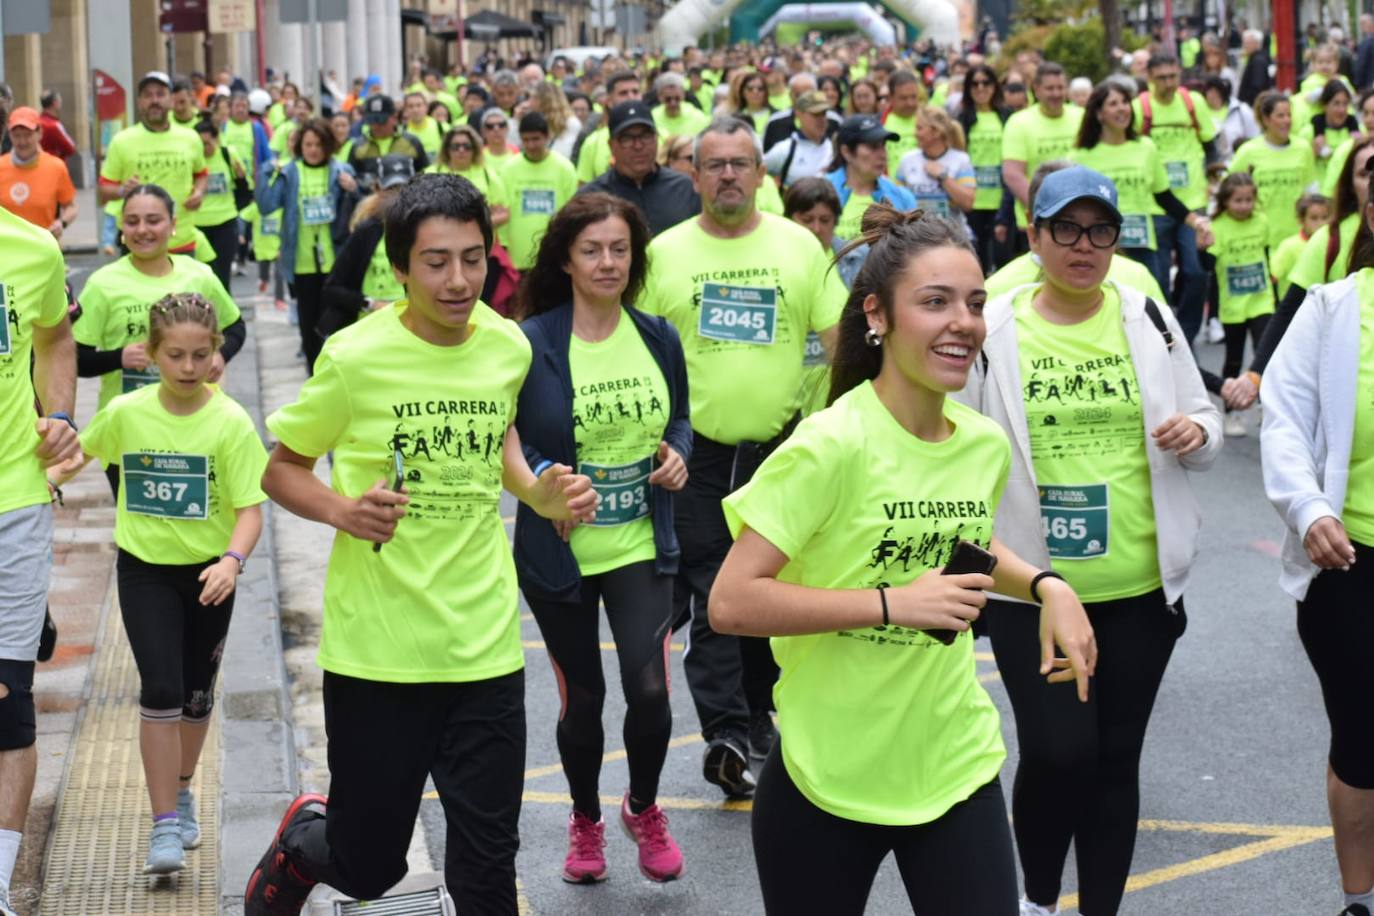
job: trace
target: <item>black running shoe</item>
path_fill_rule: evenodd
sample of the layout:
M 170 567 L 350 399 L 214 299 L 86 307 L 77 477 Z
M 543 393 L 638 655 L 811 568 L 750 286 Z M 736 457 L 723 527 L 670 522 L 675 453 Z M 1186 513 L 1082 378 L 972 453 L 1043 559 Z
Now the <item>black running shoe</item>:
M 1350 904 L 1337 915 L 1340 916 L 1371 916 L 1370 910 L 1362 904 Z
M 50 608 L 45 610 L 45 616 L 37 656 L 37 662 L 47 662 L 53 657 L 58 637 L 57 627 L 51 615 Z
M 747 756 L 741 743 L 729 736 L 721 736 L 709 740 L 703 759 L 703 775 L 706 780 L 718 786 L 731 798 L 743 798 L 752 795 L 755 787 L 755 779 L 749 768 Z
M 325 816 L 327 799 L 320 794 L 308 793 L 297 797 L 287 809 L 271 844 L 253 872 L 246 887 L 244 901 L 244 916 L 298 916 L 316 881 L 305 876 L 291 864 L 282 845 L 282 837 L 288 828 L 307 819 Z
M 752 757 L 761 760 L 768 756 L 777 738 L 777 731 L 770 713 L 767 710 L 751 714 L 749 733 L 749 752 Z

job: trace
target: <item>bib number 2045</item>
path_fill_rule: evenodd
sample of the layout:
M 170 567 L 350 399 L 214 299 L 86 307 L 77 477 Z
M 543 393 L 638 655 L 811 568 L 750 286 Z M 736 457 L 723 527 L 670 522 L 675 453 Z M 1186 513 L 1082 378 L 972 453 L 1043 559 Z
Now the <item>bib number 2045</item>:
M 733 286 L 713 283 L 704 285 L 698 331 L 701 337 L 715 340 L 764 345 L 773 344 L 775 335 L 777 290 L 770 288 Z

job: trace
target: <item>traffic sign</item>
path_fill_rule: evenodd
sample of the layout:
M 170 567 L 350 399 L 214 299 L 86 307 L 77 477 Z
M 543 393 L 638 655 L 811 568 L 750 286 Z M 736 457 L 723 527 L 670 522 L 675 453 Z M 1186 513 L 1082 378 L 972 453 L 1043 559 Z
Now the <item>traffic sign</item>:
M 256 30 L 256 5 L 254 0 L 209 0 L 208 19 L 209 31 L 213 33 L 230 33 Z

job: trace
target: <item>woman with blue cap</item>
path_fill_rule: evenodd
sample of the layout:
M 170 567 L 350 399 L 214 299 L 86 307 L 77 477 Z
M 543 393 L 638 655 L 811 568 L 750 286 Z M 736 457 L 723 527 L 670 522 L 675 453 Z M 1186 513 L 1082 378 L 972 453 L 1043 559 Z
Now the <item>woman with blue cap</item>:
M 1028 239 L 1043 268 L 1043 280 L 1017 288 L 987 304 L 985 353 L 962 396 L 1003 427 L 1012 443 L 1012 466 L 993 533 L 1029 562 L 1068 582 L 1084 603 L 1102 656 L 1087 703 L 1043 680 L 1030 657 L 1039 640 L 1038 617 L 1025 603 L 990 600 L 984 616 L 1016 720 L 1020 755 L 1012 802 L 1014 829 L 1026 884 L 1021 913 L 1033 916 L 1055 912 L 1070 841 L 1076 846 L 1080 912 L 1093 916 L 1116 913 L 1129 875 L 1139 807 L 1139 760 L 1154 700 L 1174 645 L 1186 624 L 1182 599 L 1198 544 L 1200 516 L 1186 472 L 1207 470 L 1221 449 L 1221 422 L 1173 314 L 1136 290 L 1105 279 L 1123 224 L 1112 180 L 1080 165 L 1048 175 L 1035 199 Z

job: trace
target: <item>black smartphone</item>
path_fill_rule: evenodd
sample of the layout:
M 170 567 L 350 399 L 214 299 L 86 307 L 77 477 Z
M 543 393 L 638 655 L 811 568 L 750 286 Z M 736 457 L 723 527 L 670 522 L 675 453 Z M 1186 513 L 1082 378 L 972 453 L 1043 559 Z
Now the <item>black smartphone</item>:
M 988 551 L 971 542 L 958 540 L 949 560 L 941 572 L 942 575 L 956 575 L 976 573 L 991 575 L 997 564 L 997 557 Z M 952 644 L 958 635 L 958 631 L 943 629 L 931 629 L 922 631 L 946 645 Z
M 403 454 L 400 447 L 398 446 L 393 449 L 394 473 L 393 491 L 398 492 L 402 490 L 404 483 L 404 473 Z M 373 546 L 373 552 L 376 553 L 380 552 L 382 548 L 382 542 L 376 542 Z

